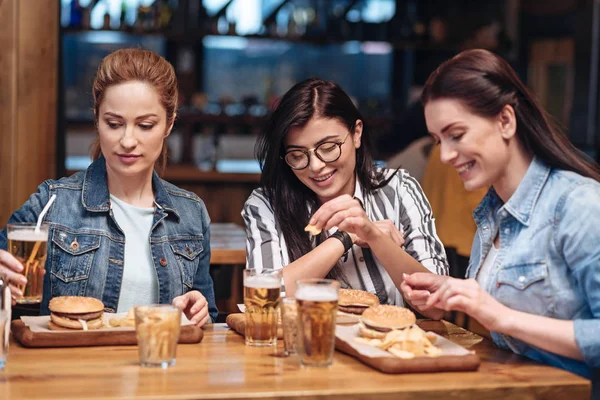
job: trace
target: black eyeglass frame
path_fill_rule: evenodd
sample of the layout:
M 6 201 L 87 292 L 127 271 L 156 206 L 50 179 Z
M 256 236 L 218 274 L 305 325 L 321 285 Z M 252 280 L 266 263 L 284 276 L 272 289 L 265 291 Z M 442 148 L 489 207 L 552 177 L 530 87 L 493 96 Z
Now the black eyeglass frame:
M 344 139 L 340 142 L 324 142 L 311 149 L 302 150 L 300 149 L 294 149 L 286 151 L 283 156 L 280 156 L 281 160 L 282 158 L 290 168 L 296 170 L 302 170 L 307 168 L 310 164 L 311 151 L 319 160 L 325 163 L 331 163 L 337 161 L 341 157 L 342 153 L 342 145 L 344 145 L 348 138 L 348 136 L 353 132 L 354 126 L 348 133 Z M 317 149 L 325 145 L 337 145 L 339 148 L 339 154 L 334 160 L 326 161 L 318 154 Z M 306 165 L 300 168 L 294 167 L 289 164 L 286 158 L 287 154 L 300 151 L 305 154 L 307 160 Z

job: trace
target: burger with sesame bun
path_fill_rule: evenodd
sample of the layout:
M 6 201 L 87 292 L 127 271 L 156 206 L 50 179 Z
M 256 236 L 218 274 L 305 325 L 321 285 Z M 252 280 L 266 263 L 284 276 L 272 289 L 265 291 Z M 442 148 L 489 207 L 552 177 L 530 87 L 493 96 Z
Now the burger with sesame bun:
M 51 312 L 48 326 L 50 330 L 84 330 L 84 331 L 96 329 L 103 327 L 103 318 L 104 304 L 98 299 L 89 297 L 69 296 L 59 296 L 51 299 L 49 303 L 49 308 Z
M 351 289 L 340 289 L 338 301 L 338 309 L 343 312 L 360 315 L 371 306 L 379 305 L 379 300 L 376 295 L 366 291 Z
M 393 330 L 406 328 L 416 323 L 416 317 L 414 313 L 407 308 L 391 305 L 379 305 L 369 308 L 363 312 L 359 326 L 361 336 L 373 339 L 381 339 L 389 332 Z

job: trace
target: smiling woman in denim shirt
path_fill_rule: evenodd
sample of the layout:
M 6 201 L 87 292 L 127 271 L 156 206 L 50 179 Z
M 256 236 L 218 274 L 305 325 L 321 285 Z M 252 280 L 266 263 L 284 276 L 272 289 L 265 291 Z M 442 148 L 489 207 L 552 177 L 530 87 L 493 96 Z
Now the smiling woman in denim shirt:
M 11 216 L 9 222 L 35 222 L 42 209 L 52 195 L 58 196 L 44 218 L 50 227 L 41 314 L 47 314 L 51 297 L 67 295 L 96 297 L 104 302 L 106 312 L 127 312 L 132 306 L 153 303 L 172 303 L 182 309 L 188 318 L 200 327 L 217 316 L 212 280 L 209 274 L 210 246 L 209 216 L 202 200 L 194 194 L 174 186 L 158 177 L 154 167 L 164 168 L 167 150 L 166 140 L 174 124 L 178 99 L 177 81 L 173 67 L 155 52 L 137 49 L 123 49 L 110 54 L 102 61 L 93 85 L 94 113 L 99 136 L 92 148 L 93 162 L 88 169 L 57 181 L 50 180 L 43 183 L 24 205 Z M 9 276 L 13 296 L 21 295 L 18 286 L 25 284 L 25 278 L 19 274 L 23 266 L 7 252 L 0 250 L 0 273 Z M 7 247 L 7 235 L 4 229 L 0 234 L 0 249 Z
M 406 276 L 401 289 L 421 311 L 432 308 L 463 311 L 478 320 L 487 328 L 498 346 L 539 361 L 590 377 L 594 368 L 600 366 L 600 169 L 584 157 L 554 125 L 508 64 L 498 56 L 483 50 L 469 50 L 444 63 L 430 76 L 422 96 L 428 130 L 441 148 L 441 160 L 455 167 L 468 190 L 492 186 L 473 215 L 478 228 L 474 241 L 466 280 L 419 273 Z

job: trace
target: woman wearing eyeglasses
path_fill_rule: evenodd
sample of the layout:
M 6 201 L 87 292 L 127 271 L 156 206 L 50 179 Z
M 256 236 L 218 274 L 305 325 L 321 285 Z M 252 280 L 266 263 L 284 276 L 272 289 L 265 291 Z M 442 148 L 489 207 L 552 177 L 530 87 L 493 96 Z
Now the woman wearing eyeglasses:
M 393 171 L 374 168 L 362 116 L 346 93 L 336 83 L 315 79 L 308 79 L 296 85 L 286 93 L 273 113 L 266 130 L 258 139 L 256 153 L 262 166 L 261 187 L 252 193 L 242 211 L 247 233 L 247 268 L 269 268 L 282 269 L 287 296 L 293 296 L 297 279 L 326 277 L 340 280 L 342 287 L 366 290 L 377 295 L 381 303 L 403 305 L 405 300 L 399 290 L 403 273 L 420 272 L 447 274 L 448 266 L 442 243 L 438 239 L 430 206 L 418 183 L 403 170 Z M 309 223 L 321 233 L 313 236 L 304 230 Z M 427 316 L 440 319 L 442 310 L 432 310 Z

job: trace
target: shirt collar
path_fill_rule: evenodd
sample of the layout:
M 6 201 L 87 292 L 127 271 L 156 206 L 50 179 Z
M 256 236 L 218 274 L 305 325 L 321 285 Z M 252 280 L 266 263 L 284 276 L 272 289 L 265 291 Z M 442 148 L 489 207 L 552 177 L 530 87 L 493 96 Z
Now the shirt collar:
M 90 165 L 86 171 L 83 184 L 82 197 L 82 203 L 85 209 L 92 212 L 108 212 L 110 209 L 110 194 L 108 189 L 106 165 L 105 159 L 101 156 Z M 171 198 L 164 186 L 156 171 L 153 171 L 152 182 L 155 198 L 155 205 L 162 210 L 171 212 L 179 218 L 179 214 L 174 206 Z
M 492 186 L 474 213 L 475 221 L 480 221 L 488 213 L 498 208 L 506 210 L 510 214 L 523 225 L 528 226 L 531 216 L 538 201 L 541 192 L 551 172 L 551 167 L 534 157 L 524 177 L 513 194 L 504 205 Z

